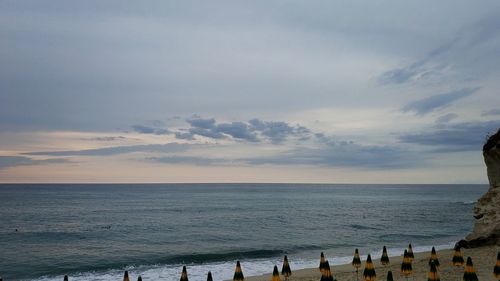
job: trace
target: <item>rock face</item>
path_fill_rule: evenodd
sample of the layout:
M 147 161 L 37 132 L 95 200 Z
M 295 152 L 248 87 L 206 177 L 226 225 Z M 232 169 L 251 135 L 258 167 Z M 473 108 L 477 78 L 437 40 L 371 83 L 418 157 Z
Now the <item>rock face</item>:
M 487 174 L 490 185 L 489 190 L 478 201 L 474 209 L 474 216 L 477 220 L 475 224 L 473 232 L 466 237 L 466 239 L 459 242 L 460 245 L 466 247 L 474 247 L 486 245 L 491 245 L 495 244 L 500 245 L 500 128 L 497 133 L 491 136 L 487 141 L 483 147 L 483 155 L 485 163 L 487 167 Z

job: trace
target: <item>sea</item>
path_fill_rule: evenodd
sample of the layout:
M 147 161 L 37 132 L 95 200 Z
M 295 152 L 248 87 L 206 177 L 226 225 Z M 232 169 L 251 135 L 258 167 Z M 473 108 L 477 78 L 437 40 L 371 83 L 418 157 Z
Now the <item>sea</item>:
M 275 264 L 281 269 L 284 254 L 288 256 L 292 270 L 318 266 L 320 253 L 324 252 L 331 265 L 349 263 L 356 247 L 364 257 L 369 253 L 375 258 L 380 257 L 382 247 L 387 246 L 390 256 L 401 255 L 404 248 L 411 242 L 415 252 L 428 251 L 433 245 L 438 249 L 453 247 L 454 243 L 467 235 L 474 228 L 473 209 L 475 201 L 487 190 L 488 185 L 397 185 L 336 184 L 330 185 L 300 184 L 1 184 L 0 189 L 0 275 L 4 281 L 19 280 L 61 281 L 66 273 L 71 280 L 122 280 L 124 271 L 128 270 L 133 281 L 141 274 L 143 280 L 177 281 L 180 277 L 182 266 L 186 265 L 190 281 L 206 280 L 207 271 L 211 271 L 215 281 L 232 279 L 236 262 L 240 260 L 244 276 L 271 273 Z

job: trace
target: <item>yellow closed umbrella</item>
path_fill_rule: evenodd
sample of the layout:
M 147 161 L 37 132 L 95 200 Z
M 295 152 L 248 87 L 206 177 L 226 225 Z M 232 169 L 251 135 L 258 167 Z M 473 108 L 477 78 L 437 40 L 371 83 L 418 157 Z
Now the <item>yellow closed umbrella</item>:
M 271 281 L 281 281 L 279 274 L 278 267 L 275 265 L 274 267 Z
M 351 265 L 352 264 L 354 268 L 355 266 L 356 272 L 356 280 L 358 280 L 359 270 L 359 269 L 361 265 L 361 260 L 360 258 L 358 249 L 356 247 L 353 258 Z
M 180 281 L 188 281 L 188 278 L 186 266 L 183 266 L 182 272 L 181 274 Z
M 244 276 L 242 272 L 241 266 L 239 261 L 237 261 L 237 262 L 234 275 L 233 277 L 233 281 L 244 281 Z
M 128 271 L 125 271 L 123 281 L 129 281 L 129 278 Z
M 386 246 L 383 246 L 382 257 L 381 255 L 381 260 L 380 260 L 382 265 L 387 266 L 385 265 L 389 265 L 390 262 L 389 259 L 387 251 Z
M 458 247 L 455 247 L 454 252 L 452 259 L 452 264 L 455 266 L 459 267 L 464 265 L 464 261 L 463 256 L 461 252 L 460 247 L 456 246 Z
M 438 269 L 440 265 L 440 264 L 438 259 L 436 251 L 434 247 L 432 247 L 431 254 L 431 256 L 429 260 L 429 267 L 433 261 L 435 265 Z
M 411 263 L 414 259 L 414 255 L 411 243 L 409 243 L 408 250 L 408 256 Z
M 320 256 L 320 260 L 319 269 L 321 273 L 322 271 L 322 274 L 326 266 L 326 260 L 323 252 L 321 252 Z
M 324 269 L 322 273 L 322 275 L 320 281 L 333 281 L 333 277 L 330 269 L 329 262 L 326 260 L 325 259 Z
M 292 274 L 290 266 L 288 260 L 287 256 L 285 254 L 284 259 L 281 273 L 285 278 L 285 280 L 289 280 L 288 279 Z
M 440 281 L 439 273 L 438 272 L 436 266 L 434 262 L 431 262 L 430 269 L 428 275 L 428 281 Z
M 374 266 L 370 255 L 369 253 L 366 261 L 365 268 L 363 272 L 363 275 L 364 281 L 375 281 L 376 279 L 376 274 Z
M 387 277 L 386 281 L 394 281 L 392 271 L 388 271 L 387 273 Z
M 413 272 L 411 258 L 409 255 L 407 250 L 404 251 L 403 260 L 401 266 L 401 272 L 408 280 L 408 278 Z
M 478 281 L 478 278 L 476 274 L 475 270 L 473 266 L 472 260 L 469 256 L 467 259 L 466 265 L 463 276 L 463 281 Z

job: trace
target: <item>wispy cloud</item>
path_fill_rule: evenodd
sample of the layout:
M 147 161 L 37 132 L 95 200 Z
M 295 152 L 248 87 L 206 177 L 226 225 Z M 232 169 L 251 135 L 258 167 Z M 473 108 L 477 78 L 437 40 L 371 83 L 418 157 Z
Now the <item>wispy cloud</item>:
M 422 165 L 423 161 L 422 157 L 405 149 L 394 146 L 385 146 L 363 145 L 351 142 L 341 142 L 317 148 L 300 147 L 275 156 L 248 158 L 242 160 L 251 165 L 279 165 L 283 166 L 294 165 L 357 168 L 363 169 L 367 168 L 376 169 L 400 169 L 418 166 Z
M 500 115 L 500 109 L 490 109 L 492 110 L 485 111 L 480 115 L 484 116 L 489 116 L 496 115 Z
M 454 119 L 458 118 L 458 114 L 454 113 L 449 113 L 444 115 L 443 115 L 437 118 L 435 122 L 438 124 L 448 123 L 449 122 Z
M 410 143 L 434 147 L 436 151 L 448 152 L 467 151 L 480 151 L 487 135 L 496 132 L 500 126 L 500 120 L 495 121 L 479 122 L 468 122 L 451 124 L 447 124 L 432 128 L 427 131 L 414 134 L 407 134 L 399 137 L 400 142 Z
M 122 136 L 103 136 L 101 137 L 95 137 L 85 138 L 81 138 L 81 140 L 92 141 L 107 142 L 123 140 L 129 139 L 129 138 Z
M 166 153 L 181 152 L 186 150 L 193 146 L 198 146 L 194 144 L 166 143 L 168 144 L 157 144 L 141 145 L 119 146 L 101 148 L 91 149 L 75 150 L 53 151 L 42 151 L 22 153 L 25 155 L 31 155 L 60 156 L 109 156 L 114 155 L 131 153 L 138 152 L 147 152 Z
M 219 158 L 200 157 L 194 156 L 166 156 L 162 157 L 150 157 L 145 160 L 152 161 L 167 164 L 183 164 L 187 165 L 208 166 L 216 166 L 229 165 L 234 162 L 234 160 Z
M 156 128 L 143 125 L 133 125 L 132 128 L 135 132 L 143 134 L 165 135 L 172 133 L 168 130 L 163 128 Z
M 498 56 L 499 52 L 495 42 L 500 36 L 500 10 L 492 10 L 488 15 L 477 21 L 464 27 L 448 40 L 430 51 L 423 56 L 407 66 L 386 71 L 379 77 L 379 81 L 383 84 L 400 84 L 431 80 L 442 83 L 453 78 L 458 78 L 459 80 L 474 79 L 484 74 L 483 69 L 489 68 L 485 71 L 490 72 L 491 70 L 488 66 L 491 61 L 498 61 Z
M 450 106 L 453 102 L 471 95 L 479 90 L 481 88 L 477 87 L 475 88 L 464 88 L 459 90 L 453 91 L 447 93 L 434 95 L 426 98 L 414 101 L 409 103 L 401 109 L 404 112 L 413 112 L 418 115 L 424 115 L 438 109 L 444 108 Z
M 52 159 L 36 160 L 28 157 L 22 156 L 0 156 L 0 170 L 5 169 L 10 167 L 21 166 L 34 165 L 57 164 L 67 163 L 71 161 L 64 159 L 58 158 Z

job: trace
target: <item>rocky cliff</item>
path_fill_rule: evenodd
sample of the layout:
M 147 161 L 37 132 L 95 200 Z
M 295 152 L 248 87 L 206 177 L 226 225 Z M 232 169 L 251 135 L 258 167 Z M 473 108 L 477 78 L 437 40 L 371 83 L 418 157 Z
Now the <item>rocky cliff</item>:
M 477 202 L 474 209 L 474 216 L 476 220 L 473 232 L 466 237 L 466 239 L 459 242 L 459 246 L 470 247 L 475 247 L 485 245 L 490 245 L 495 244 L 500 245 L 500 128 L 497 133 L 489 137 L 483 148 L 483 155 L 487 170 L 487 175 L 490 183 L 489 190 Z

